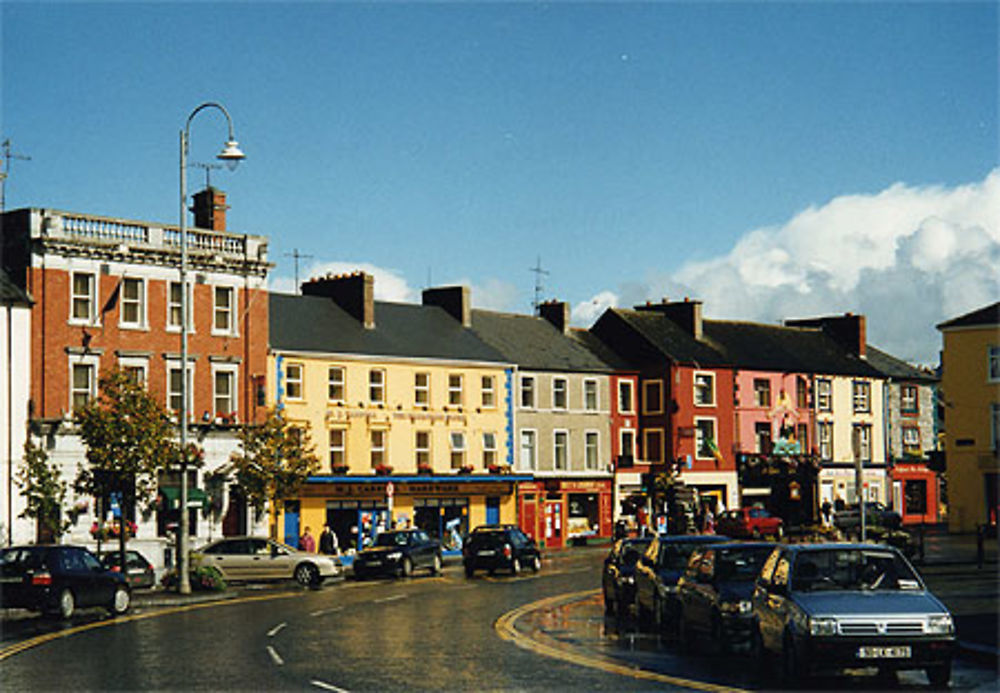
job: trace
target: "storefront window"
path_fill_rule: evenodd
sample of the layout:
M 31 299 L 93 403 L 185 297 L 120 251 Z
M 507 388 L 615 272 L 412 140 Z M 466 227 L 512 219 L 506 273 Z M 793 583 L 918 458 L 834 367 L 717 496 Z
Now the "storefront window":
M 568 536 L 571 538 L 599 534 L 599 503 L 597 494 L 568 494 L 568 511 Z
M 906 514 L 919 515 L 924 515 L 927 511 L 927 484 L 926 480 L 918 479 L 905 480 L 904 492 L 905 496 L 905 510 Z
M 468 498 L 419 498 L 414 500 L 414 525 L 425 531 L 431 536 L 440 540 L 445 550 L 456 550 L 461 549 L 462 539 L 468 532 Z

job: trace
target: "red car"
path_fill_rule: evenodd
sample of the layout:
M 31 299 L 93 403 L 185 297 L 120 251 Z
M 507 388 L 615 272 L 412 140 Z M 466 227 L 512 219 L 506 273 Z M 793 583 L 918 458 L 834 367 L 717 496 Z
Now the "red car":
M 720 516 L 716 524 L 716 533 L 735 538 L 751 538 L 758 539 L 764 536 L 771 536 L 778 538 L 783 537 L 783 523 L 781 519 L 772 515 L 763 508 L 751 507 L 727 511 Z

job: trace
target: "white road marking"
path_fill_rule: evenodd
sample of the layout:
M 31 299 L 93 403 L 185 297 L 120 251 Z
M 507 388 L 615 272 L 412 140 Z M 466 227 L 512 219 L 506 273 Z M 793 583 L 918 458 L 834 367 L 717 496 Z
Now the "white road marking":
M 394 601 L 403 599 L 407 598 L 407 595 L 399 594 L 401 595 L 396 595 L 384 598 L 378 599 L 373 600 L 373 603 L 382 603 Z
M 283 629 L 287 625 L 284 621 L 267 632 L 267 637 L 273 637 Z
M 322 681 L 320 680 L 311 680 L 310 682 L 313 686 L 338 693 L 351 693 L 347 690 Z
M 268 645 L 267 647 L 267 651 L 271 658 L 274 663 L 279 666 L 283 666 L 284 662 L 280 655 L 278 653 L 272 646 Z
M 321 616 L 323 615 L 340 611 L 345 607 L 339 606 L 333 608 L 320 610 L 310 613 L 310 616 L 315 617 Z

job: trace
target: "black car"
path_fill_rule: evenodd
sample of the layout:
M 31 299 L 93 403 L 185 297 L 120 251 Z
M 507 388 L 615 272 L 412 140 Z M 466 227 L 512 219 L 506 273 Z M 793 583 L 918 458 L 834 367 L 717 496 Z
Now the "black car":
M 648 626 L 652 621 L 658 630 L 666 630 L 668 626 L 676 629 L 676 597 L 677 583 L 695 549 L 707 544 L 728 542 L 730 538 L 717 535 L 668 535 L 660 534 L 655 537 L 637 563 L 635 571 L 635 600 L 636 616 L 640 626 Z
M 136 550 L 126 550 L 126 578 L 132 589 L 151 588 L 155 585 L 155 569 L 151 562 Z M 120 552 L 116 550 L 102 553 L 100 559 L 103 565 L 110 570 L 120 573 Z
M 432 575 L 440 573 L 442 565 L 441 547 L 439 541 L 430 537 L 424 530 L 418 529 L 384 531 L 376 537 L 374 544 L 365 548 L 354 557 L 353 570 L 355 577 L 360 579 L 377 575 L 384 575 L 409 577 L 417 568 L 427 567 Z
M 736 645 L 748 645 L 752 628 L 751 598 L 758 573 L 777 544 L 769 542 L 740 542 L 708 545 L 693 552 L 685 573 L 678 582 L 677 598 L 680 610 L 679 618 L 683 644 L 689 648 L 697 635 L 708 635 L 712 646 L 722 652 Z
M 56 614 L 65 619 L 70 618 L 78 607 L 104 607 L 113 615 L 124 614 L 130 606 L 131 592 L 125 577 L 104 567 L 95 555 L 83 547 L 64 545 L 33 545 L 11 547 L 0 550 L 0 607 L 25 609 Z
M 476 528 L 469 536 L 463 547 L 463 563 L 466 576 L 471 578 L 477 570 L 487 570 L 491 574 L 499 569 L 506 569 L 516 576 L 524 567 L 529 567 L 536 572 L 541 569 L 541 555 L 536 543 L 515 525 L 485 525 Z
M 606 614 L 624 616 L 625 608 L 634 602 L 635 583 L 634 576 L 636 564 L 652 540 L 652 536 L 639 538 L 626 538 L 615 542 L 604 562 L 602 577 L 602 588 Z

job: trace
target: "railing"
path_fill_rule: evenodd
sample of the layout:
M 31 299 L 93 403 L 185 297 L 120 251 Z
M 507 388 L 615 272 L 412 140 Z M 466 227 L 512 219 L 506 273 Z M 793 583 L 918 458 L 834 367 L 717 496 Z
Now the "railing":
M 240 236 L 192 229 L 188 228 L 187 233 L 188 249 L 228 254 L 244 254 L 245 239 Z M 180 248 L 181 234 L 179 229 L 164 229 L 163 239 L 165 245 Z
M 64 216 L 62 220 L 62 228 L 66 235 L 104 241 L 117 241 L 125 243 L 140 243 L 144 244 L 149 242 L 149 228 L 144 226 L 117 220 L 75 216 Z

